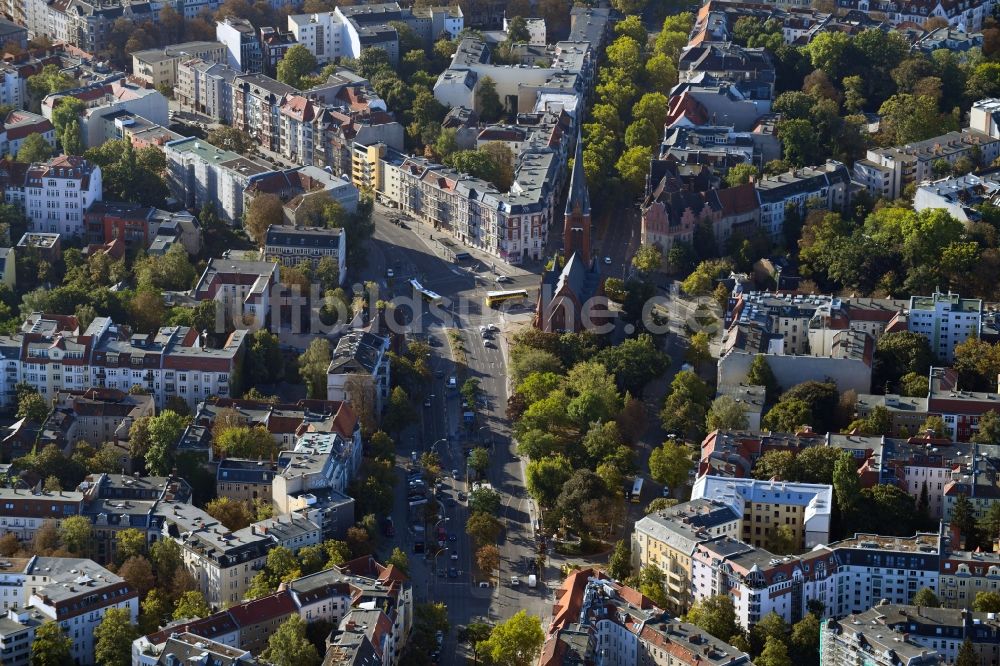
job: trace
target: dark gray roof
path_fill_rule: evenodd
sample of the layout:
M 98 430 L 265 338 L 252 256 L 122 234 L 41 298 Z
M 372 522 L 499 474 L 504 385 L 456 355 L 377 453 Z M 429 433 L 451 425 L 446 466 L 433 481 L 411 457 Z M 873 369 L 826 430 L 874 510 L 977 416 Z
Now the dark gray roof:
M 570 184 L 570 191 L 567 200 L 565 215 L 572 215 L 575 207 L 579 205 L 582 215 L 590 215 L 590 206 L 589 193 L 584 170 L 583 149 L 581 134 L 578 128 L 573 169 Z
M 316 248 L 327 248 L 334 249 L 340 246 L 340 236 L 344 230 L 337 228 L 279 226 L 273 225 L 268 228 L 266 236 L 266 246 L 286 247 L 290 246 Z

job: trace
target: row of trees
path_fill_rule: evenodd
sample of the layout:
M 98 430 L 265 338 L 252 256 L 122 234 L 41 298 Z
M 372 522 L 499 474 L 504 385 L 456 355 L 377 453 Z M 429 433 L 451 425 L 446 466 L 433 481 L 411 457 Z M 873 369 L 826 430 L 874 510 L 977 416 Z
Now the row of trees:
M 514 422 L 519 451 L 530 458 L 526 481 L 528 490 L 546 511 L 545 518 L 550 528 L 561 526 L 574 531 L 595 529 L 599 524 L 614 524 L 622 509 L 621 500 L 624 477 L 636 471 L 631 446 L 645 430 L 645 411 L 640 401 L 631 397 L 630 389 L 640 387 L 666 367 L 665 358 L 648 336 L 628 340 L 616 347 L 599 348 L 597 339 L 589 333 L 556 335 L 530 330 L 516 336 L 511 352 L 511 373 L 515 383 L 515 393 L 507 414 Z
M 650 44 L 646 30 L 637 16 L 629 16 L 615 26 L 617 38 L 606 48 L 606 65 L 600 69 L 595 102 L 588 122 L 583 125 L 585 145 L 583 156 L 586 174 L 592 190 L 602 195 L 594 200 L 619 196 L 622 191 L 632 196 L 641 191 L 668 112 L 667 92 L 677 81 L 676 61 L 694 21 L 693 14 L 684 13 L 667 17 L 657 38 Z M 652 91 L 640 96 L 640 90 Z

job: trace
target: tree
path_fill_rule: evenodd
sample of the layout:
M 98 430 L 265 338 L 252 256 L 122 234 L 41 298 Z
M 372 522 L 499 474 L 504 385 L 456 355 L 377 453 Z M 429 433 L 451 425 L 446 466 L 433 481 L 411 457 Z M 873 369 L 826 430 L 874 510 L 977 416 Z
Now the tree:
M 278 80 L 295 88 L 301 89 L 303 77 L 309 75 L 317 66 L 317 59 L 303 44 L 297 44 L 288 49 L 277 65 L 276 76 Z
M 177 571 L 182 565 L 181 546 L 171 539 L 159 539 L 150 546 L 150 559 L 153 565 L 157 579 L 161 584 L 172 579 Z
M 976 652 L 971 638 L 966 637 L 959 649 L 955 662 L 955 666 L 977 666 L 980 662 L 979 658 Z
M 502 529 L 502 526 L 498 519 L 491 514 L 480 512 L 475 512 L 468 519 L 466 523 L 466 531 L 473 540 L 476 546 L 478 547 L 492 543 L 496 543 Z
M 64 132 L 60 137 L 64 154 L 71 155 L 82 155 L 85 151 L 85 145 L 83 141 L 81 128 L 78 120 L 74 119 L 68 123 Z
M 416 412 L 406 392 L 401 386 L 396 386 L 390 394 L 389 401 L 383 421 L 383 427 L 387 430 L 399 434 L 401 430 L 413 422 L 416 418 Z
M 632 259 L 632 265 L 641 272 L 647 273 L 651 273 L 659 270 L 663 260 L 662 254 L 658 247 L 651 245 L 641 245 Z
M 249 526 L 253 518 L 250 513 L 249 509 L 245 503 L 225 496 L 211 500 L 205 507 L 205 511 L 221 523 L 230 531 L 236 531 Z
M 786 645 L 781 639 L 771 636 L 769 636 L 763 651 L 753 662 L 759 666 L 792 666 L 792 661 L 788 653 L 788 649 Z
M 631 557 L 631 550 L 629 544 L 625 539 L 617 541 L 613 552 L 609 560 L 608 571 L 611 577 L 619 581 L 623 581 L 632 574 Z
M 390 556 L 386 561 L 387 565 L 392 565 L 401 570 L 404 575 L 408 575 L 409 569 L 408 555 L 398 547 L 395 546 Z
M 124 561 L 125 562 L 119 567 L 118 574 L 127 581 L 134 588 L 139 592 L 140 598 L 154 587 L 155 581 L 152 566 L 147 558 L 140 556 L 134 556 Z
M 251 238 L 258 246 L 263 246 L 268 227 L 274 225 L 281 225 L 284 220 L 283 204 L 277 195 L 269 193 L 256 195 L 251 201 L 244 218 L 244 227 Z
M 164 592 L 154 587 L 141 602 L 139 622 L 139 631 L 144 635 L 155 632 L 167 622 L 171 614 L 171 603 Z
M 482 121 L 489 123 L 498 121 L 501 118 L 504 108 L 503 104 L 496 90 L 496 83 L 491 77 L 487 76 L 480 80 L 475 95 L 476 106 Z
M 529 615 L 522 609 L 509 619 L 496 625 L 490 634 L 489 638 L 479 644 L 479 650 L 490 657 L 491 662 L 500 666 L 529 666 L 535 663 L 541 651 L 545 638 L 539 617 Z
M 700 627 L 720 640 L 727 641 L 734 635 L 741 633 L 741 629 L 737 622 L 735 610 L 732 600 L 726 595 L 716 595 L 704 599 L 695 603 L 686 615 L 685 620 Z
M 761 619 L 757 624 L 753 626 L 750 632 L 750 642 L 754 653 L 760 653 L 763 649 L 768 641 L 772 639 L 780 640 L 784 641 L 788 632 L 788 627 L 782 617 L 775 612 L 771 611 Z
M 916 592 L 911 599 L 910 604 L 920 606 L 932 607 L 936 608 L 941 606 L 940 601 L 935 593 L 928 588 L 924 587 Z
M 85 554 L 90 545 L 92 537 L 92 530 L 90 521 L 86 518 L 82 516 L 72 516 L 63 520 L 59 527 L 59 538 L 65 548 L 75 555 L 80 556 Z
M 305 352 L 300 356 L 298 361 L 299 373 L 306 385 L 308 396 L 319 399 L 326 399 L 326 382 L 327 372 L 331 359 L 331 349 L 329 341 L 325 338 L 314 338 Z
M 211 614 L 211 610 L 204 596 L 200 591 L 195 590 L 191 590 L 183 593 L 179 598 L 173 614 L 175 620 L 203 618 Z
M 207 137 L 208 143 L 219 148 L 242 154 L 247 153 L 254 149 L 255 144 L 251 137 L 246 133 L 234 127 L 224 126 L 215 129 L 210 132 Z
M 501 505 L 501 495 L 496 491 L 487 487 L 476 487 L 468 494 L 468 504 L 470 512 L 480 512 L 492 515 L 497 515 Z
M 279 448 L 273 437 L 266 427 L 261 424 L 253 427 L 241 426 L 231 427 L 216 435 L 213 442 L 216 449 L 228 457 L 245 458 L 261 460 L 272 459 L 278 454 Z M 234 524 L 240 524 L 244 518 L 236 507 L 226 503 L 217 507 L 220 515 L 225 515 L 227 520 L 232 520 Z M 248 513 L 246 514 L 247 524 L 252 521 Z M 215 516 L 221 521 L 225 523 L 219 516 Z
M 765 453 L 755 463 L 753 470 L 754 477 L 763 480 L 768 480 L 773 478 L 791 481 L 795 475 L 795 456 L 791 451 L 773 450 Z
M 709 334 L 705 331 L 698 331 L 691 336 L 688 347 L 685 353 L 685 357 L 687 361 L 696 367 L 711 360 L 710 341 Z
M 880 337 L 876 345 L 873 384 L 881 389 L 889 385 L 895 385 L 906 373 L 915 373 L 926 377 L 934 358 L 927 337 L 918 333 L 904 331 L 888 333 Z
M 42 134 L 36 133 L 27 136 L 22 142 L 17 154 L 17 161 L 22 162 L 30 163 L 37 162 L 46 162 L 52 155 L 52 147 L 45 139 Z
M 124 561 L 132 557 L 141 556 L 145 553 L 146 547 L 146 537 L 144 532 L 134 528 L 128 528 L 123 530 L 118 531 L 115 535 L 118 557 L 119 561 Z
M 526 467 L 526 487 L 530 495 L 545 509 L 554 506 L 564 483 L 571 477 L 573 470 L 572 465 L 568 459 L 562 455 L 531 460 Z
M 500 563 L 500 552 L 497 546 L 492 544 L 487 544 L 477 549 L 475 556 L 476 563 L 481 572 L 488 577 L 492 577 L 493 573 L 498 570 Z
M 649 458 L 650 476 L 656 481 L 667 485 L 672 488 L 677 488 L 687 482 L 689 471 L 692 467 L 691 452 L 685 445 L 672 441 L 667 441 L 660 447 L 653 450 Z
M 25 393 L 18 401 L 17 418 L 25 418 L 30 422 L 41 424 L 45 421 L 48 416 L 50 409 L 48 402 L 39 393 Z
M 468 464 L 469 468 L 475 471 L 480 476 L 484 475 L 488 469 L 490 464 L 489 452 L 485 449 L 481 447 L 475 447 L 470 453 L 468 460 Z
M 861 488 L 856 466 L 850 453 L 843 451 L 834 464 L 833 481 L 836 503 L 842 513 L 846 515 L 854 510 L 859 504 Z
M 51 121 L 55 130 L 56 136 L 63 136 L 69 123 L 73 120 L 79 120 L 79 117 L 85 109 L 85 102 L 78 98 L 71 96 L 65 96 L 59 98 L 52 112 Z
M 64 632 L 59 623 L 53 622 L 43 624 L 35 630 L 34 642 L 32 643 L 30 661 L 31 666 L 61 666 L 72 663 L 71 653 L 73 642 Z
M 784 147 L 783 158 L 796 166 L 803 166 L 815 163 L 821 159 L 822 148 L 820 144 L 820 139 L 814 126 L 809 120 L 801 119 L 780 120 L 777 129 L 777 133 Z
M 760 175 L 758 169 L 754 166 L 750 164 L 739 164 L 730 168 L 725 178 L 726 183 L 728 187 L 735 187 L 750 182 L 752 178 L 756 178 Z
M 165 477 L 170 471 L 173 465 L 173 457 L 172 453 L 187 425 L 187 420 L 171 410 L 165 410 L 157 416 L 152 418 L 148 423 L 149 441 L 149 447 L 145 454 L 147 470 L 152 474 Z
M 973 605 L 974 612 L 989 613 L 996 613 L 1000 612 L 1000 593 L 989 591 L 977 592 Z
M 821 629 L 820 620 L 815 613 L 810 612 L 801 620 L 793 626 L 790 638 L 790 647 L 794 650 L 797 663 L 818 663 L 819 640 Z
M 765 390 L 765 400 L 770 403 L 775 399 L 779 386 L 765 356 L 758 353 L 751 362 L 747 376 L 747 380 L 750 385 L 764 386 Z
M 648 565 L 641 568 L 639 575 L 639 591 L 656 605 L 661 608 L 665 608 L 669 602 L 665 589 L 666 577 L 662 570 L 654 565 Z
M 956 500 L 951 512 L 951 521 L 952 525 L 958 528 L 965 548 L 971 549 L 973 543 L 977 541 L 975 517 L 973 505 L 966 495 L 960 494 Z
M 748 428 L 749 424 L 745 409 L 742 404 L 737 402 L 732 396 L 724 395 L 719 397 L 713 402 L 706 415 L 706 431 L 721 430 L 744 430 Z
M 651 148 L 647 146 L 635 146 L 623 152 L 616 163 L 616 167 L 623 181 L 629 186 L 633 193 L 638 193 L 644 188 L 646 175 L 648 173 L 652 152 Z
M 318 666 L 321 660 L 317 648 L 306 638 L 306 623 L 299 615 L 293 614 L 284 622 L 277 629 L 268 639 L 268 646 L 261 656 L 263 660 L 275 666 Z
M 95 641 L 94 654 L 96 663 L 111 666 L 128 666 L 131 662 L 131 652 L 132 642 L 140 635 L 136 628 L 132 625 L 129 611 L 124 608 L 109 608 L 105 612 L 100 624 L 94 629 L 94 637 Z
M 765 429 L 781 432 L 795 433 L 801 426 L 811 425 L 813 416 L 808 404 L 801 400 L 791 399 L 787 400 L 783 399 L 766 414 L 762 423 Z

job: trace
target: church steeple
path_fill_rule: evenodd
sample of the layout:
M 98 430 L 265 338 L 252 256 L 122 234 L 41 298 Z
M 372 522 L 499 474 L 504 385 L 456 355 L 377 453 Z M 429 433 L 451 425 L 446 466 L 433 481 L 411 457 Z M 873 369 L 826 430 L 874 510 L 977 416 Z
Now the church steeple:
M 578 128 L 576 140 L 574 163 L 571 176 L 564 217 L 564 255 L 568 260 L 574 253 L 578 253 L 585 264 L 589 264 L 591 257 L 591 213 L 589 196 L 584 167 L 582 138 Z

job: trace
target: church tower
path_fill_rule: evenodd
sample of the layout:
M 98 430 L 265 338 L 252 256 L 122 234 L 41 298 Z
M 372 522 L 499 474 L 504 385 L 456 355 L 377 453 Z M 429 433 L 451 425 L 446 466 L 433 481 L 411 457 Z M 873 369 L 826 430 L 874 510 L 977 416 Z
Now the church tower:
M 575 253 L 579 255 L 579 259 L 583 260 L 585 266 L 589 267 L 591 259 L 591 213 L 589 196 L 584 169 L 581 134 L 578 129 L 573 170 L 571 176 L 569 193 L 567 199 L 564 217 L 564 256 L 567 260 Z

